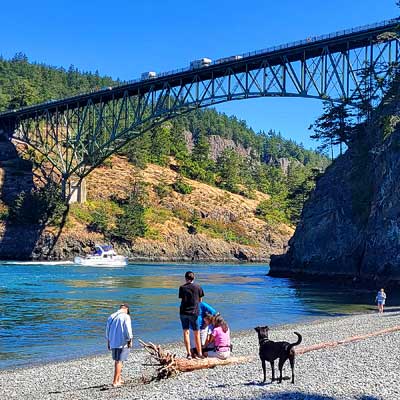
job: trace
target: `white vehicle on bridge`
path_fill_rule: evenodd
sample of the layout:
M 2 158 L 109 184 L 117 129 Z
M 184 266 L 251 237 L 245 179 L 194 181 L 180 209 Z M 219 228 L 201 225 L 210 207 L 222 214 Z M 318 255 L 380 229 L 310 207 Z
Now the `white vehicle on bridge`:
M 141 74 L 141 80 L 154 79 L 157 77 L 157 73 L 153 71 L 147 71 L 149 72 L 145 72 Z
M 205 67 L 209 66 L 212 62 L 212 60 L 208 58 L 200 58 L 202 59 L 195 60 L 191 62 L 190 63 L 190 69 L 196 69 Z
M 236 56 L 232 56 L 218 59 L 215 61 L 215 64 L 219 64 L 227 62 L 236 61 L 240 60 L 244 57 L 240 55 L 234 55 Z

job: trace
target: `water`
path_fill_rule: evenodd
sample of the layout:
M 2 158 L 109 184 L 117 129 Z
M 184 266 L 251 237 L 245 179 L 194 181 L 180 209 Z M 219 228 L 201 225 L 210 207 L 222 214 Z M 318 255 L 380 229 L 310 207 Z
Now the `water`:
M 95 268 L 70 265 L 63 265 L 2 263 L 0 267 L 0 369 L 8 368 L 104 352 L 106 343 L 104 337 L 106 319 L 122 301 L 129 303 L 132 312 L 135 337 L 160 343 L 181 340 L 181 328 L 178 314 L 179 304 L 177 296 L 179 285 L 183 283 L 183 273 L 189 269 L 196 271 L 198 281 L 205 291 L 205 300 L 216 308 L 227 320 L 233 331 L 251 328 L 261 324 L 277 325 L 322 316 L 334 316 L 353 311 L 362 311 L 373 304 L 375 293 L 355 291 L 351 289 L 327 285 L 299 283 L 289 279 L 267 277 L 267 265 L 185 264 L 132 264 L 125 268 Z

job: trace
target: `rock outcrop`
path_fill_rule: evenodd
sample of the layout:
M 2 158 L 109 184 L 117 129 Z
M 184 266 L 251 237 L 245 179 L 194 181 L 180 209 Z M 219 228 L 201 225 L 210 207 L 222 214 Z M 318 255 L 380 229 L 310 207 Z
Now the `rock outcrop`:
M 210 158 L 215 161 L 216 161 L 225 150 L 231 149 L 243 157 L 251 157 L 253 149 L 250 147 L 247 148 L 231 139 L 224 138 L 218 135 L 211 135 L 206 137 L 210 145 Z M 194 145 L 194 141 L 193 134 L 189 131 L 185 131 L 184 134 L 186 145 L 190 153 L 193 149 Z
M 371 123 L 365 126 L 360 126 L 358 134 L 346 153 L 335 161 L 318 181 L 315 190 L 305 205 L 301 219 L 291 240 L 286 254 L 272 257 L 270 274 L 274 276 L 301 276 L 326 277 L 365 282 L 375 286 L 380 285 L 400 284 L 400 128 L 398 124 L 400 112 L 397 108 L 399 101 L 397 97 L 388 104 L 381 106 Z

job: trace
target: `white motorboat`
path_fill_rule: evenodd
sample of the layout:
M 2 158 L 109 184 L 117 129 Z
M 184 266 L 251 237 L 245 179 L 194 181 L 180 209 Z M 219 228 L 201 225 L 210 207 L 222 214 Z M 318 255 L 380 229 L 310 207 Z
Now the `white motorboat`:
M 95 253 L 88 255 L 82 257 L 78 256 L 74 258 L 74 263 L 77 264 L 87 266 L 110 267 L 120 267 L 125 266 L 129 263 L 127 257 L 121 255 L 117 255 L 112 246 L 110 245 L 99 245 L 95 244 Z

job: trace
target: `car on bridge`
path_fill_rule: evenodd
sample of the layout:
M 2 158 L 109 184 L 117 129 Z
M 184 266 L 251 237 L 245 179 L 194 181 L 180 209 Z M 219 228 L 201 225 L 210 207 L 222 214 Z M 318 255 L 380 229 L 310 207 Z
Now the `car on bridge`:
M 215 64 L 219 64 L 227 62 L 236 61 L 237 61 L 243 58 L 243 56 L 239 55 L 234 55 L 236 56 L 231 56 L 223 58 L 217 59 L 215 62 Z
M 147 71 L 149 72 L 145 72 L 141 74 L 141 80 L 154 79 L 157 77 L 157 73 L 153 71 Z
M 191 62 L 190 63 L 190 69 L 196 69 L 205 67 L 209 66 L 212 62 L 212 60 L 208 58 L 200 58 L 202 59 L 195 60 Z

